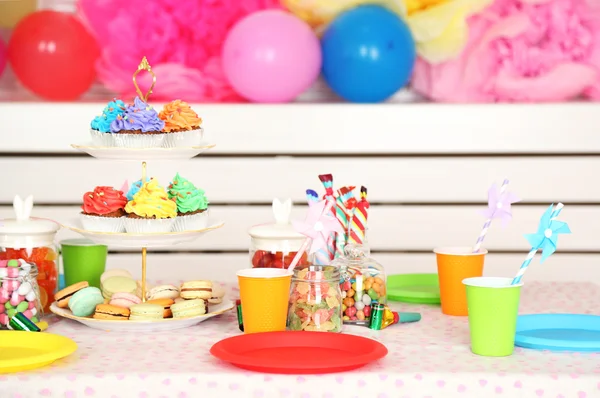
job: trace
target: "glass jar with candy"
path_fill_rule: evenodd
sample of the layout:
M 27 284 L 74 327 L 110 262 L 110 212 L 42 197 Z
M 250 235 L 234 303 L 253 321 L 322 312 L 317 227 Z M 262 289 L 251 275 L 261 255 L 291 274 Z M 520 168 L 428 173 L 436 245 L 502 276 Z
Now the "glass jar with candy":
M 334 260 L 331 265 L 340 268 L 340 286 L 342 297 L 343 322 L 347 324 L 364 325 L 369 325 L 371 313 L 371 305 L 375 302 L 382 304 L 387 304 L 387 293 L 386 276 L 384 267 L 375 260 L 369 257 L 369 251 L 367 247 L 362 245 L 349 244 L 344 247 L 344 256 Z
M 290 199 L 283 201 L 276 199 L 273 202 L 273 211 L 275 223 L 260 224 L 252 227 L 248 232 L 251 238 L 250 251 L 250 260 L 252 268 L 287 268 L 291 263 L 293 259 L 301 248 L 305 240 L 305 236 L 295 231 L 290 222 L 290 218 L 292 207 L 292 203 Z M 298 265 L 306 264 L 307 260 L 307 253 L 304 251 Z
M 9 328 L 10 321 L 16 314 L 20 313 L 33 322 L 36 323 L 40 320 L 43 314 L 42 305 L 40 299 L 40 290 L 37 283 L 38 271 L 36 265 L 23 260 L 10 259 L 12 260 L 0 260 L 0 329 L 4 329 Z
M 0 220 L 0 264 L 7 264 L 16 265 L 9 260 L 18 260 L 19 264 L 30 263 L 35 265 L 37 284 L 39 288 L 39 300 L 43 309 L 47 312 L 58 287 L 58 250 L 54 242 L 56 234 L 61 225 L 52 220 L 30 217 L 33 206 L 32 196 L 22 200 L 18 195 L 14 200 L 15 219 Z M 10 267 L 8 265 L 0 269 L 16 268 L 16 266 Z M 0 271 L 1 276 L 7 271 Z M 15 271 L 8 271 L 12 274 Z
M 295 268 L 292 276 L 288 314 L 288 329 L 294 331 L 308 331 L 341 332 L 342 324 L 342 295 L 340 289 L 340 276 L 339 269 L 333 266 L 309 265 L 303 265 Z

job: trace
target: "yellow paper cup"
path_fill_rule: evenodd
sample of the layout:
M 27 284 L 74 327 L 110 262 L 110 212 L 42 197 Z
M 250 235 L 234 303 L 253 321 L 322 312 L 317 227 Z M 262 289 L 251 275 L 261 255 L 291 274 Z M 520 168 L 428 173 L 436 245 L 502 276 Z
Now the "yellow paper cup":
M 243 323 L 245 333 L 286 331 L 287 314 L 292 273 L 286 269 L 264 268 L 252 268 L 238 271 L 237 275 L 239 284 Z
M 468 302 L 468 313 L 472 352 L 477 355 L 497 357 L 508 356 L 513 353 L 517 319 L 522 283 L 511 285 L 513 278 L 491 277 L 466 278 L 463 282 L 466 287 L 466 291 Z
M 478 253 L 472 253 L 472 247 L 446 247 L 434 249 L 434 253 L 436 254 L 440 292 L 441 309 L 443 314 L 455 316 L 468 316 L 468 311 L 466 295 L 466 290 L 462 280 L 467 278 L 478 277 L 482 277 L 485 255 L 488 250 L 480 249 Z

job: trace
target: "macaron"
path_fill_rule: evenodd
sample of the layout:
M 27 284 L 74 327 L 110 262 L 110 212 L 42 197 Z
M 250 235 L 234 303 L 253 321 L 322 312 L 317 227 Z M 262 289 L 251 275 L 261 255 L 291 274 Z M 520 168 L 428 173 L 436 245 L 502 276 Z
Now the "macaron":
M 130 309 L 108 304 L 100 304 L 96 306 L 93 318 L 97 319 L 108 320 L 129 320 Z
M 85 317 L 92 315 L 95 311 L 96 306 L 105 302 L 100 289 L 93 287 L 86 287 L 73 294 L 69 300 L 68 305 L 74 316 Z
M 213 285 L 211 281 L 199 280 L 191 281 L 185 282 L 181 285 L 180 290 L 180 296 L 186 300 L 193 299 L 200 299 L 207 300 L 212 297 L 212 289 Z
M 221 304 L 225 295 L 225 290 L 219 286 L 213 286 L 212 291 L 212 297 L 208 299 L 208 303 L 213 304 Z
M 171 310 L 173 313 L 173 318 L 185 318 L 197 316 L 205 314 L 207 309 L 205 300 L 201 299 L 190 299 L 192 300 L 187 300 L 176 303 L 171 306 Z
M 100 278 L 101 282 L 103 282 L 110 277 L 119 276 L 127 277 L 133 279 L 133 277 L 130 272 L 124 269 L 108 269 L 110 270 L 106 270 L 103 274 L 102 273 Z
M 141 303 L 143 301 L 136 295 L 131 293 L 121 292 L 117 292 L 112 295 L 109 304 L 113 306 L 124 308 L 128 308 L 132 305 Z
M 142 295 L 142 282 L 141 280 L 137 280 L 136 283 L 137 287 L 135 293 L 139 298 L 143 298 Z M 150 297 L 149 296 L 149 292 L 152 288 L 152 285 L 147 282 L 146 283 L 145 289 L 146 293 L 146 298 Z
M 180 293 L 179 288 L 173 285 L 161 285 L 153 287 L 149 292 L 148 297 L 151 300 L 167 298 L 172 299 L 179 297 Z
M 171 318 L 172 316 L 171 305 L 174 304 L 174 300 L 169 298 L 159 298 L 161 299 L 156 299 L 147 301 L 146 303 L 151 304 L 155 304 L 163 306 L 164 310 L 163 317 L 166 318 Z
M 153 304 L 143 303 L 133 305 L 129 308 L 130 312 L 129 320 L 147 320 L 145 321 L 158 320 L 163 319 L 164 307 L 157 304 Z
M 110 299 L 113 294 L 121 292 L 130 293 L 135 293 L 137 287 L 136 282 L 132 279 L 128 277 L 122 276 L 112 276 L 112 277 L 105 279 L 105 281 L 101 283 L 102 293 L 105 298 Z
M 89 283 L 86 281 L 82 281 L 69 286 L 57 292 L 54 296 L 56 302 L 59 308 L 67 308 L 70 298 L 78 291 L 87 287 L 89 287 Z

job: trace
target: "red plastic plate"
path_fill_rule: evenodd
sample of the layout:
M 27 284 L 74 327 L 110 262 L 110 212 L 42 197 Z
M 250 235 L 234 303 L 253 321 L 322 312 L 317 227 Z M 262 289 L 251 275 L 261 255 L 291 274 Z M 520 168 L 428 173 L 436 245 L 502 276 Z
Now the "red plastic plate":
M 355 369 L 382 358 L 387 355 L 388 351 L 386 347 L 375 340 L 353 335 L 322 332 L 288 331 L 284 332 L 276 332 L 247 334 L 236 336 L 222 340 L 213 345 L 210 351 L 212 355 L 222 360 L 244 369 L 268 373 L 297 374 L 318 374 L 340 372 Z

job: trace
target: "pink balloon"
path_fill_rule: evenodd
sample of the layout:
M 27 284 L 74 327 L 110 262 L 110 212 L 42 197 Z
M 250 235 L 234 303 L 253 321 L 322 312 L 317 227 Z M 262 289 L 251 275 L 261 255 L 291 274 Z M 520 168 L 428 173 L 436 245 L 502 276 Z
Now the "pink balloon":
M 5 68 L 7 62 L 6 47 L 5 43 L 0 38 L 0 76 L 2 76 L 2 74 Z
M 239 21 L 230 31 L 224 43 L 222 58 L 224 72 L 232 87 L 242 96 L 254 102 L 275 103 L 289 102 L 311 86 L 319 75 L 322 60 L 319 40 L 308 25 L 291 14 L 280 10 L 267 10 L 254 13 Z

